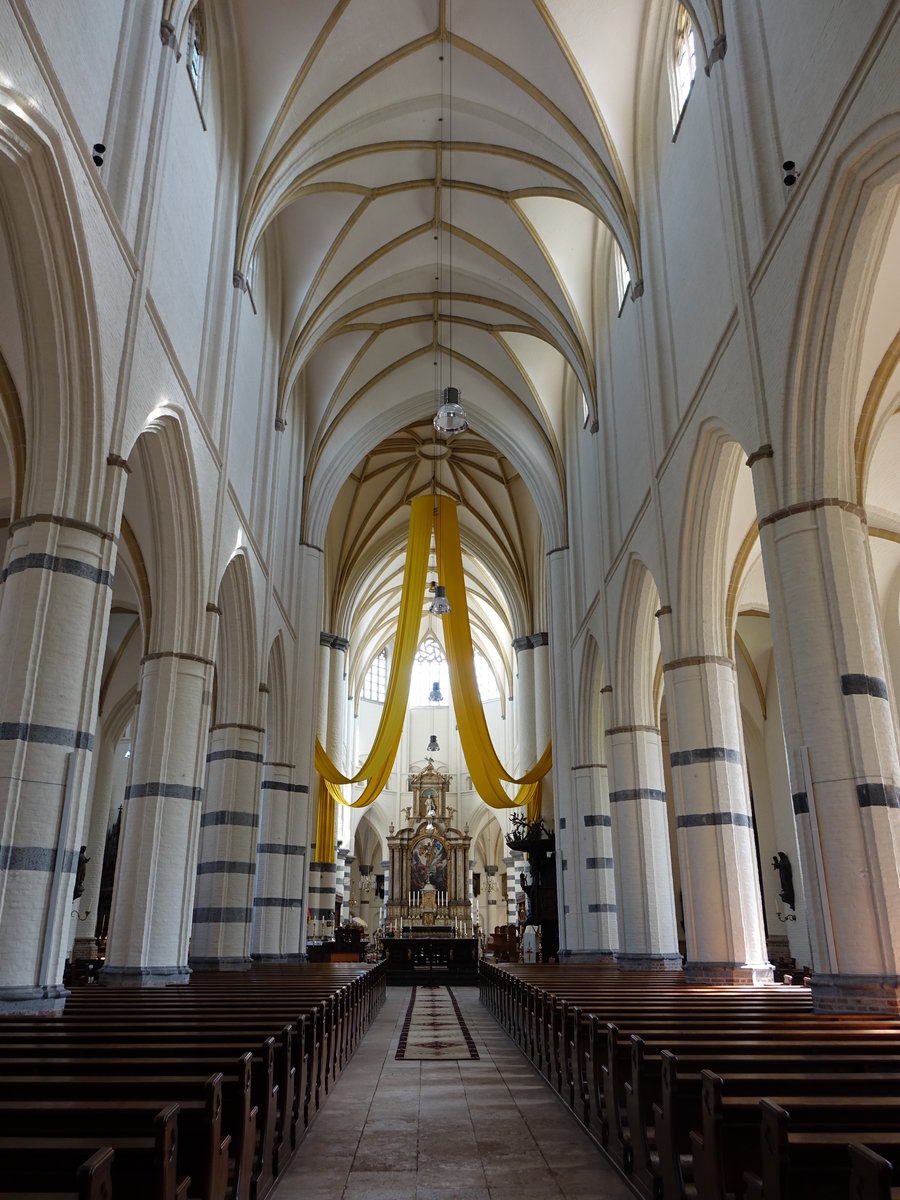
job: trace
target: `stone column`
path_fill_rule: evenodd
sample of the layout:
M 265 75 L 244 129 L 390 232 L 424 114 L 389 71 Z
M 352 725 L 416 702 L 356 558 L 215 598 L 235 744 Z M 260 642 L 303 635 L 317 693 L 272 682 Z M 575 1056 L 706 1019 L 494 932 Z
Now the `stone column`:
M 107 984 L 152 984 L 188 982 L 188 957 L 200 827 L 202 795 L 213 663 L 191 653 L 160 652 L 149 655 L 142 661 L 139 704 L 133 741 L 131 781 L 126 791 L 111 912 L 106 961 L 100 980 Z
M 192 967 L 236 967 L 249 966 L 259 824 L 261 768 L 263 759 L 264 728 L 231 721 L 213 727 L 210 734 L 206 791 L 202 820 L 191 952 Z
M 661 609 L 659 617 L 670 742 L 670 757 L 683 895 L 687 955 L 686 974 L 691 980 L 733 983 L 771 982 L 772 970 L 767 959 L 755 843 L 742 734 L 736 671 L 732 660 L 700 652 L 674 657 L 671 609 Z
M 536 759 L 535 740 L 534 671 L 534 657 L 530 639 L 527 635 L 514 638 L 512 645 L 516 653 L 517 681 L 515 701 L 515 707 L 518 736 L 518 761 L 520 772 L 529 769 Z
M 373 915 L 376 911 L 375 881 L 373 865 L 360 863 L 358 870 L 360 879 L 359 900 L 359 911 L 360 919 L 364 921 L 369 931 L 374 933 L 374 926 Z M 369 891 L 364 890 L 367 881 Z
M 606 746 L 610 784 L 609 794 L 612 843 L 615 871 L 618 938 L 617 965 L 623 969 L 681 970 L 682 962 L 678 949 L 677 927 L 660 734 L 656 726 L 618 723 L 629 710 L 627 696 L 616 703 L 611 685 L 602 689 L 606 727 Z
M 584 949 L 572 952 L 572 957 L 592 960 L 611 959 L 618 946 L 616 891 L 607 769 L 605 764 L 577 765 L 573 770 L 574 805 L 575 811 L 573 817 L 577 830 L 574 840 L 581 858 L 582 874 L 581 937 Z
M 341 900 L 341 922 L 349 917 L 349 900 L 350 890 L 349 886 L 350 874 L 350 864 L 353 860 L 348 849 L 342 847 L 337 850 L 337 863 L 335 881 L 335 901 L 339 896 Z
M 305 923 L 304 870 L 306 860 L 305 829 L 305 804 L 299 798 L 308 796 L 308 786 L 293 782 L 294 770 L 292 763 L 264 762 L 260 796 L 260 819 L 251 957 L 262 960 L 295 959 L 299 953 L 302 927 Z
M 535 731 L 534 736 L 534 759 L 542 753 L 551 735 L 551 683 L 556 681 L 555 671 L 551 682 L 551 655 L 548 632 L 531 633 L 529 640 L 532 648 L 534 681 L 533 686 Z M 530 767 L 533 763 L 527 763 L 525 767 Z
M 343 677 L 344 655 L 349 644 L 347 639 L 323 631 L 320 635 L 319 713 L 319 738 L 332 761 L 340 769 L 343 765 L 346 690 Z M 337 886 L 336 846 L 324 847 L 315 846 L 310 864 L 310 917 L 320 935 L 325 925 L 333 924 Z
M 384 896 L 383 901 L 379 915 L 379 921 L 384 922 L 387 917 L 387 906 L 389 902 L 391 894 L 391 881 L 390 858 L 381 860 L 381 869 L 384 876 Z
M 89 861 L 84 880 L 84 893 L 76 903 L 79 919 L 72 918 L 74 927 L 70 935 L 92 955 L 96 955 L 97 947 L 95 932 L 104 855 L 111 814 L 123 804 L 130 760 L 123 760 L 120 749 L 121 738 L 111 737 L 104 731 L 102 718 L 98 723 L 95 739 L 94 766 L 86 831 L 83 835 Z M 79 946 L 74 946 L 73 957 L 86 957 L 84 953 L 78 953 Z
M 897 741 L 897 717 L 885 653 L 864 512 L 852 502 L 828 498 L 776 509 L 772 503 L 770 455 L 751 456 L 758 503 L 761 546 L 771 609 L 774 648 L 813 959 L 812 998 L 819 1009 L 900 1012 L 900 972 L 896 949 L 900 944 L 900 868 L 896 847 L 900 838 L 900 765 Z
M 116 557 L 116 541 L 110 533 L 80 521 L 41 515 L 11 525 L 0 594 L 0 645 L 4 658 L 0 686 L 0 1006 L 0 1012 L 60 1008 L 65 998 L 62 975 L 68 939 L 74 877 L 81 842 L 99 685 Z

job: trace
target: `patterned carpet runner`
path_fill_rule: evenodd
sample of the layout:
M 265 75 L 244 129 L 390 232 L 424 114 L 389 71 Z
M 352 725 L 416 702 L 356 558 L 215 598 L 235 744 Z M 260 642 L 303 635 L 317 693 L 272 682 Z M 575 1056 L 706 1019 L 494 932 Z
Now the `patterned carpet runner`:
M 466 1025 L 453 992 L 446 986 L 414 986 L 396 1053 L 396 1059 L 417 1060 L 454 1060 L 479 1058 L 473 1039 Z

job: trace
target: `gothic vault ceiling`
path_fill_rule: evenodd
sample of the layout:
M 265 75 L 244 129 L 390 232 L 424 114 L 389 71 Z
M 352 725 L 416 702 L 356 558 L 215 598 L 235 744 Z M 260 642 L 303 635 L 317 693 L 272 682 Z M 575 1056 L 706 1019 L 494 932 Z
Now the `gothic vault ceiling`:
M 245 273 L 258 252 L 277 265 L 284 305 L 277 418 L 301 423 L 306 485 L 304 529 L 312 541 L 327 527 L 328 608 L 334 621 L 349 629 L 354 603 L 369 590 L 402 540 L 408 498 L 431 483 L 430 425 L 442 386 L 460 387 L 472 431 L 456 441 L 441 469 L 441 488 L 459 494 L 466 552 L 501 589 L 514 627 L 540 622 L 544 544 L 565 534 L 565 486 L 562 447 L 567 424 L 596 416 L 598 265 L 618 241 L 635 280 L 641 276 L 640 241 L 633 199 L 635 91 L 643 32 L 651 0 L 357 0 L 269 0 L 264 4 L 235 4 L 242 68 L 245 146 L 236 266 Z

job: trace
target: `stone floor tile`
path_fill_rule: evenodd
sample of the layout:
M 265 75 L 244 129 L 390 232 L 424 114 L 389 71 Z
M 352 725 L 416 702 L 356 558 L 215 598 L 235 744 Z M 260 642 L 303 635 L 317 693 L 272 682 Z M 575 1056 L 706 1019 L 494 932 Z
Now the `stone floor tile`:
M 351 1171 L 343 1191 L 342 1200 L 416 1200 L 417 1182 L 417 1175 L 415 1171 L 394 1171 L 375 1173 L 364 1171 Z

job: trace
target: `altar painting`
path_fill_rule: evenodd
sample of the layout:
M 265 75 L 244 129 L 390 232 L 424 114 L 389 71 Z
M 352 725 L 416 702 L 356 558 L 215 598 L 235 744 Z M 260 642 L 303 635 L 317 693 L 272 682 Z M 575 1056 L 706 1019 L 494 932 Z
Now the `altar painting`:
M 447 892 L 447 853 L 445 844 L 436 837 L 424 836 L 415 843 L 411 851 L 411 889 L 419 893 L 428 882 L 438 891 Z

